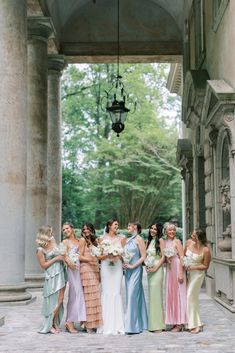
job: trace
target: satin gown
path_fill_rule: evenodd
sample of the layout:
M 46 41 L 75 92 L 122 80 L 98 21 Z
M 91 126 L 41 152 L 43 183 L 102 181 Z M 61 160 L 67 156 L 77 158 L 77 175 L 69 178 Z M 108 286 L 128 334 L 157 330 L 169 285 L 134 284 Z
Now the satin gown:
M 163 281 L 164 273 L 162 265 L 157 271 L 152 273 L 148 273 L 147 277 L 148 279 L 148 292 L 149 296 L 148 309 L 148 331 L 165 330 L 165 323 L 163 305 Z M 153 239 L 149 245 L 148 249 L 153 249 L 155 252 L 155 239 Z M 155 255 L 156 260 L 155 261 L 155 267 L 160 259 L 160 255 Z
M 77 269 L 73 270 L 68 267 L 67 272 L 68 270 L 68 285 L 69 289 L 68 293 L 67 312 L 66 321 L 71 322 L 75 322 L 86 321 L 86 311 L 85 302 L 82 284 L 81 282 L 80 271 L 80 262 L 81 261 L 77 260 L 76 265 L 77 265 Z M 70 246 L 69 250 L 68 251 L 68 256 L 72 255 L 75 252 L 79 253 L 78 252 L 78 247 L 76 246 Z
M 203 270 L 191 270 L 193 271 L 189 271 L 189 279 L 187 289 L 187 299 L 188 321 L 188 329 L 192 329 L 198 327 L 203 326 L 203 324 L 200 317 L 199 304 L 199 295 L 201 287 L 205 277 L 205 271 Z M 201 265 L 203 261 L 203 254 L 198 254 L 194 253 L 188 249 L 187 248 L 186 255 L 186 256 L 190 258 L 193 266 Z
M 126 304 L 125 327 L 125 333 L 139 333 L 148 328 L 148 324 L 147 311 L 144 293 L 142 281 L 143 271 L 142 263 L 134 269 L 127 269 L 125 273 L 126 295 Z M 134 264 L 141 256 L 140 251 L 136 243 L 135 239 L 136 235 L 128 239 L 126 245 L 126 250 L 134 254 L 130 261 L 130 264 Z
M 97 333 L 104 334 L 124 334 L 124 315 L 122 298 L 121 294 L 123 271 L 122 266 L 122 262 L 120 259 L 114 262 L 114 265 L 110 265 L 110 260 L 106 259 L 106 260 L 101 261 L 101 299 L 102 313 L 103 325 L 97 329 Z M 112 244 L 121 245 L 121 238 L 117 236 L 113 237 L 107 235 L 102 238 L 104 239 L 108 239 Z
M 38 333 L 48 333 L 52 328 L 53 322 L 54 312 L 58 304 L 58 298 L 60 290 L 65 287 L 66 283 L 66 273 L 64 265 L 61 261 L 57 261 L 45 270 L 45 280 L 43 290 L 43 301 L 42 314 L 44 317 L 44 321 Z M 44 255 L 46 262 L 52 259 L 60 254 L 58 249 L 56 246 L 52 251 L 47 251 L 40 247 L 36 251 L 41 251 Z M 61 304 L 59 312 L 58 319 L 56 323 L 59 327 L 63 316 L 64 310 L 63 304 Z
M 166 274 L 166 302 L 165 323 L 168 325 L 183 325 L 187 323 L 187 303 L 186 282 L 186 277 L 184 273 L 184 282 L 179 284 L 178 278 L 180 267 L 181 266 L 180 259 L 178 254 L 177 254 L 171 258 L 171 265 L 167 265 Z M 166 247 L 173 247 L 173 241 L 168 239 L 164 241 Z

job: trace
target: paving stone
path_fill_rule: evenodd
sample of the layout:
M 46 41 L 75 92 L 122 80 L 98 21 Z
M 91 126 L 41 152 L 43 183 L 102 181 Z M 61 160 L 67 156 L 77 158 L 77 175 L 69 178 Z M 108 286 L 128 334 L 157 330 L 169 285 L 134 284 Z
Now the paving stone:
M 106 336 L 102 335 L 92 335 L 82 332 L 72 335 L 63 330 L 60 334 L 55 335 L 49 334 L 44 335 L 37 332 L 41 322 L 41 316 L 42 296 L 41 292 L 33 292 L 37 297 L 35 301 L 25 306 L 9 306 L 1 307 L 1 311 L 5 317 L 5 324 L 0 327 L 0 353 L 26 353 L 30 352 L 37 353 L 110 353 L 169 353 L 177 352 L 182 353 L 235 353 L 235 315 L 228 312 L 204 293 L 200 294 L 200 303 L 202 320 L 205 324 L 204 331 L 196 335 L 193 335 L 186 331 L 178 333 L 166 332 L 154 334 L 147 331 L 137 335 Z M 146 278 L 145 280 L 145 289 L 146 287 Z

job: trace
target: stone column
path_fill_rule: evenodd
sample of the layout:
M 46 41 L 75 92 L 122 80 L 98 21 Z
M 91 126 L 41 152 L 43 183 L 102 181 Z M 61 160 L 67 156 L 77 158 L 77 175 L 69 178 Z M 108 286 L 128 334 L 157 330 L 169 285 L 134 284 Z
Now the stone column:
M 47 179 L 48 183 L 47 198 L 47 223 L 53 226 L 54 235 L 58 243 L 61 239 L 61 217 L 62 195 L 62 184 L 61 155 L 61 129 L 60 88 L 60 80 L 62 71 L 65 66 L 65 58 L 61 55 L 49 55 L 48 58 L 48 130 L 47 161 Z
M 31 298 L 31 294 L 26 292 L 26 285 L 24 281 L 24 274 L 25 266 L 24 261 L 25 247 L 25 206 L 26 184 L 26 135 L 27 113 L 27 24 L 27 15 L 26 0 L 0 0 L 0 7 L 0 107 L 0 189 L 0 214 L 1 234 L 0 257 L 0 302 L 9 301 L 23 301 Z
M 46 224 L 47 180 L 47 85 L 47 42 L 52 33 L 52 28 L 50 20 L 45 17 L 29 17 L 28 20 L 28 115 L 27 138 L 27 186 L 26 209 L 26 235 L 25 278 L 28 283 L 29 287 L 41 287 L 43 275 L 35 256 L 35 251 L 36 247 L 35 242 L 36 234 L 40 226 Z

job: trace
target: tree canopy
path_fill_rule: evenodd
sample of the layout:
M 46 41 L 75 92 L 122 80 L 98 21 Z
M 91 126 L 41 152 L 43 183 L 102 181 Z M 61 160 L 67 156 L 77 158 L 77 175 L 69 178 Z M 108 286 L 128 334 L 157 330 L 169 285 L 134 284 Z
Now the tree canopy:
M 85 221 L 89 220 L 98 228 L 102 228 L 109 218 L 117 218 L 123 228 L 131 220 L 139 220 L 143 226 L 147 226 L 154 220 L 167 221 L 172 215 L 181 217 L 181 182 L 180 173 L 175 161 L 176 149 L 176 142 L 178 137 L 180 108 L 180 100 L 175 95 L 171 95 L 165 88 L 169 65 L 165 64 L 121 64 L 120 69 L 127 92 L 133 97 L 137 97 L 137 110 L 132 114 L 128 114 L 124 130 L 118 138 L 111 128 L 111 121 L 104 108 L 103 98 L 111 83 L 116 69 L 114 64 L 93 64 L 91 65 L 70 65 L 65 71 L 62 81 L 63 148 L 63 205 L 62 213 L 63 221 L 68 220 L 79 226 Z

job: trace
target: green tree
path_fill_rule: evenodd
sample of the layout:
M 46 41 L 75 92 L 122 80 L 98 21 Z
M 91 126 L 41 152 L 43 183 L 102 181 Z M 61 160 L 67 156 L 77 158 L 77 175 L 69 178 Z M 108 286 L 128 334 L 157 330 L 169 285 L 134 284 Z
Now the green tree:
M 108 218 L 117 217 L 123 227 L 131 219 L 138 219 L 145 227 L 154 219 L 166 220 L 172 215 L 180 215 L 181 191 L 180 174 L 175 162 L 176 142 L 178 135 L 178 122 L 180 107 L 180 101 L 169 94 L 165 88 L 168 66 L 149 64 L 121 65 L 121 71 L 125 80 L 126 91 L 138 99 L 138 107 L 134 114 L 129 114 L 124 131 L 118 139 L 111 129 L 110 119 L 102 109 L 104 93 L 108 88 L 115 70 L 114 65 L 104 65 L 86 65 L 81 67 L 69 66 L 63 77 L 63 138 L 64 146 L 63 165 L 63 218 L 77 219 L 79 223 L 89 219 L 99 228 L 103 226 Z

